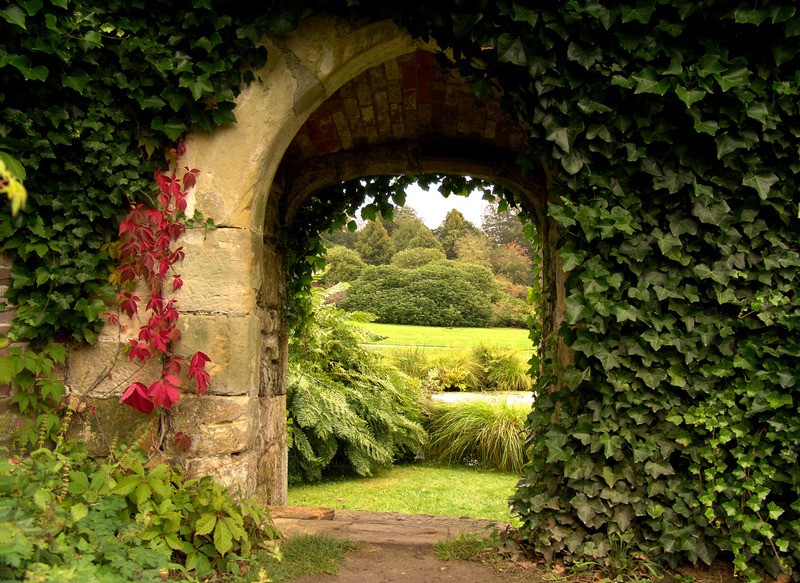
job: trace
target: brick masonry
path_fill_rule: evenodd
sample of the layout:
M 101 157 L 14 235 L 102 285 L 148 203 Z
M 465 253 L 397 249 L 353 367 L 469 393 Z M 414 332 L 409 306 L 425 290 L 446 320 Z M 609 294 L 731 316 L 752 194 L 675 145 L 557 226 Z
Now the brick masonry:
M 521 152 L 528 143 L 524 130 L 501 112 L 496 94 L 480 99 L 475 96 L 463 78 L 441 67 L 434 54 L 426 51 L 417 51 L 369 69 L 345 84 L 316 110 L 301 127 L 284 158 L 285 163 L 295 165 L 306 160 L 349 150 L 365 149 L 377 144 L 430 139 L 456 141 L 481 145 L 511 152 Z

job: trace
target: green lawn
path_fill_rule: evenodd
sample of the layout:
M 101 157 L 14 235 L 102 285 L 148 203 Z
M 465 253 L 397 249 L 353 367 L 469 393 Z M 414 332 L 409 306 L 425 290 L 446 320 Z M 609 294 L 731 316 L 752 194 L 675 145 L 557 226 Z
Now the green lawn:
M 320 483 L 290 486 L 288 493 L 288 504 L 302 506 L 319 506 L 338 509 L 384 511 L 416 514 L 431 514 L 449 516 L 464 516 L 502 521 L 511 521 L 507 501 L 514 491 L 518 475 L 463 466 L 449 466 L 430 463 L 417 464 L 393 466 L 372 477 L 329 478 Z
M 529 330 L 510 328 L 465 328 L 461 327 L 447 328 L 375 323 L 359 323 L 358 324 L 384 337 L 378 344 L 415 347 L 432 347 L 467 348 L 484 343 L 506 348 L 532 350 L 532 343 L 528 336 Z

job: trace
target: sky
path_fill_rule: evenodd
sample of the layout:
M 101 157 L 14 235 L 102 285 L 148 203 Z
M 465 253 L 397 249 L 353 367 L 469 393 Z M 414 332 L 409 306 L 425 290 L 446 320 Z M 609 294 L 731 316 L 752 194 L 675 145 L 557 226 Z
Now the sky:
M 444 197 L 435 190 L 427 192 L 415 184 L 406 189 L 407 198 L 404 206 L 413 208 L 428 228 L 434 229 L 440 226 L 451 209 L 455 208 L 461 212 L 467 220 L 477 227 L 481 228 L 482 214 L 487 204 L 483 199 L 480 192 L 474 192 L 468 197 L 452 195 L 447 198 Z

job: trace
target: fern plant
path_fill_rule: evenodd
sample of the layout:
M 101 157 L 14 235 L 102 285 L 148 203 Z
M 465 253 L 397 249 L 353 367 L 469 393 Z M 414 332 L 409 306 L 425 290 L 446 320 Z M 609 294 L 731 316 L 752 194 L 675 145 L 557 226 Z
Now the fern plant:
M 325 469 L 338 462 L 359 475 L 370 475 L 377 469 L 401 459 L 411 459 L 419 455 L 428 437 L 422 425 L 421 394 L 417 382 L 359 344 L 370 340 L 369 333 L 351 324 L 351 314 L 329 305 L 323 306 L 317 296 L 314 300 L 314 320 L 290 341 L 290 362 L 287 380 L 287 408 L 292 430 L 292 442 L 289 452 L 289 469 L 292 482 L 320 480 Z

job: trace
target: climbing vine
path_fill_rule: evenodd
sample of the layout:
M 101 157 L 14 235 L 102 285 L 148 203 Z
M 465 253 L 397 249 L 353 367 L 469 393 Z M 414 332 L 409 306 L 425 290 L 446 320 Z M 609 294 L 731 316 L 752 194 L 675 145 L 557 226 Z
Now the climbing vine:
M 254 44 L 262 32 L 290 33 L 306 9 L 368 19 L 391 17 L 418 38 L 434 38 L 478 95 L 499 87 L 508 112 L 530 131 L 530 151 L 519 159 L 524 171 L 544 161 L 555 168 L 547 212 L 559 228 L 558 246 L 567 276 L 565 322 L 560 334 L 574 352 L 574 364 L 558 371 L 549 344 L 540 349 L 543 366 L 531 423 L 530 460 L 512 502 L 522 521 L 521 534 L 537 552 L 606 560 L 613 536 L 655 558 L 672 563 L 730 557 L 752 580 L 756 568 L 800 578 L 800 423 L 800 310 L 798 188 L 800 137 L 800 13 L 793 2 L 598 0 L 528 2 L 463 0 L 442 4 L 307 2 L 267 12 L 197 0 L 189 7 L 113 0 L 101 8 L 81 2 L 18 0 L 0 12 L 0 83 L 9 88 L 0 97 L 0 145 L 27 168 L 28 207 L 16 217 L 2 217 L 0 239 L 15 258 L 11 298 L 19 307 L 14 336 L 38 340 L 61 335 L 92 342 L 109 289 L 107 244 L 115 234 L 121 207 L 145 197 L 153 152 L 191 128 L 210 129 L 231 120 L 236 89 L 266 57 Z M 311 271 L 320 260 L 317 233 L 328 224 L 339 224 L 375 190 L 379 192 L 365 214 L 391 213 L 393 185 L 380 179 L 317 193 L 312 203 L 322 223 L 300 224 L 289 249 L 292 298 L 303 299 Z

